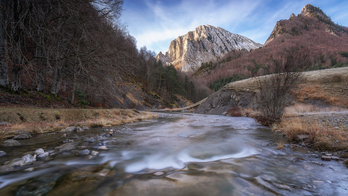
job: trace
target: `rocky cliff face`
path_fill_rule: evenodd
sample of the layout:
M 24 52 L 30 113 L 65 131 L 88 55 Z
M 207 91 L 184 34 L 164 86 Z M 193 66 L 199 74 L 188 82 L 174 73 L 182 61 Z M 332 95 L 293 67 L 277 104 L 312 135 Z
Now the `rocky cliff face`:
M 328 23 L 330 23 L 332 22 L 330 18 L 319 8 L 309 4 L 307 4 L 301 11 L 300 15 L 302 16 L 317 17 L 319 19 Z
M 169 49 L 164 55 L 161 51 L 156 58 L 166 64 L 172 64 L 178 69 L 180 69 L 185 72 L 199 68 L 203 62 L 208 62 L 214 60 L 228 52 L 234 50 L 239 50 L 244 49 L 249 50 L 258 48 L 264 45 L 255 42 L 247 38 L 240 35 L 231 33 L 221 28 L 208 25 L 203 25 L 198 27 L 193 31 L 188 32 L 186 35 L 180 36 L 176 39 L 171 42 Z

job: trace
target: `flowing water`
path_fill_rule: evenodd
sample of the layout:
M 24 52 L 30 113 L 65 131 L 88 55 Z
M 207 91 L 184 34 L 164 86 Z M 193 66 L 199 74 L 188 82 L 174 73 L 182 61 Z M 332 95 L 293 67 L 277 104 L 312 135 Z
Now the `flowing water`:
M 86 142 L 86 138 L 106 133 L 100 128 L 93 129 L 80 133 L 68 134 L 67 138 L 62 138 L 63 133 L 49 134 L 42 134 L 28 140 L 21 140 L 25 147 L 11 148 L 3 148 L 7 155 L 0 157 L 0 164 L 31 153 L 40 147 L 51 153 L 49 157 L 40 159 L 29 165 L 17 167 L 15 171 L 0 173 L 0 195 L 122 195 L 229 195 L 348 195 L 348 171 L 341 162 L 324 162 L 317 158 L 307 158 L 303 156 L 309 151 L 302 148 L 286 148 L 277 151 L 277 145 L 264 145 L 275 143 L 284 143 L 282 135 L 273 133 L 267 128 L 260 125 L 250 118 L 242 117 L 230 117 L 211 115 L 185 114 L 160 114 L 160 118 L 119 127 L 115 127 L 115 133 L 110 137 L 100 137 L 95 141 Z M 79 149 L 58 153 L 56 147 L 62 144 L 69 137 Z M 77 155 L 84 149 L 95 150 L 101 153 L 97 156 Z M 109 150 L 99 150 L 99 146 L 106 146 Z

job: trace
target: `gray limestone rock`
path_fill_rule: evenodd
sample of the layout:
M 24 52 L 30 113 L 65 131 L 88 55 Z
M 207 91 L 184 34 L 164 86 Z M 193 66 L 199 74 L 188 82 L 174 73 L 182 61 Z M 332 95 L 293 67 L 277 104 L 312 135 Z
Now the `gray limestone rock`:
M 157 56 L 156 59 L 161 61 L 165 64 L 171 64 L 185 72 L 197 69 L 201 66 L 202 63 L 208 62 L 216 59 L 231 51 L 244 49 L 249 51 L 250 50 L 259 48 L 264 45 L 255 42 L 247 38 L 240 35 L 229 32 L 221 28 L 208 25 L 201 25 L 194 30 L 189 32 L 185 35 L 179 37 L 171 42 L 168 50 L 164 55 L 161 51 Z

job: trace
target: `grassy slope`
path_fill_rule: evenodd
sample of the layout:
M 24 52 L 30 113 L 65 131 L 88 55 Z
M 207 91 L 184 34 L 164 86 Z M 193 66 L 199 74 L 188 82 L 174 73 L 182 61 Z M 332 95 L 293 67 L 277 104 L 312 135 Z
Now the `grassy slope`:
M 6 108 L 2 107 L 0 110 L 0 122 L 6 122 L 9 124 L 0 126 L 0 138 L 11 137 L 19 133 L 16 131 L 26 131 L 30 133 L 42 133 L 59 131 L 70 126 L 85 126 L 92 127 L 115 126 L 125 123 L 129 123 L 139 121 L 146 119 L 153 118 L 153 114 L 146 112 L 138 112 L 137 110 L 125 109 L 49 109 L 27 108 Z
M 309 102 L 315 100 L 319 100 L 331 105 L 343 106 L 348 108 L 348 67 L 341 68 L 337 68 L 313 71 L 304 72 L 303 77 L 304 75 L 305 82 L 299 86 L 299 88 L 293 91 L 293 95 L 297 98 L 299 102 Z M 229 90 L 246 91 L 250 91 L 257 92 L 258 90 L 257 83 L 258 79 L 263 79 L 269 76 L 261 76 L 259 77 L 251 78 L 227 84 L 221 90 Z

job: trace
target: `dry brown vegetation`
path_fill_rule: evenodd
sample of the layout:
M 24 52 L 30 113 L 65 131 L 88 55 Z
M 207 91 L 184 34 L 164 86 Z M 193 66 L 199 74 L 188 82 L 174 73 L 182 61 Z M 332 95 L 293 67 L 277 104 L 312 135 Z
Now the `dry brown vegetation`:
M 274 67 L 267 67 L 266 65 L 270 57 L 276 57 L 276 58 L 284 56 L 284 49 L 297 46 L 309 52 L 310 62 L 306 69 L 312 70 L 322 68 L 329 68 L 340 63 L 346 63 L 348 59 L 341 54 L 341 52 L 348 52 L 348 34 L 347 28 L 338 29 L 334 26 L 321 21 L 314 17 L 301 16 L 285 20 L 279 21 L 280 34 L 264 47 L 250 52 L 246 52 L 232 51 L 227 54 L 214 63 L 214 69 L 200 70 L 199 76 L 196 79 L 207 86 L 214 81 L 237 74 L 243 77 L 250 77 L 263 75 L 269 73 L 273 73 Z M 331 34 L 328 30 L 332 31 Z
M 277 125 L 273 125 L 272 130 L 280 130 L 290 141 L 305 142 L 311 145 L 316 150 L 333 150 L 344 149 L 348 148 L 348 131 L 343 128 L 338 128 L 328 127 L 323 125 L 315 120 L 310 121 L 305 119 L 295 118 L 283 118 L 281 122 Z M 297 136 L 304 135 L 308 136 L 308 138 L 302 140 Z
M 336 69 L 324 70 L 308 72 L 305 72 L 306 82 L 300 85 L 299 88 L 293 90 L 292 93 L 297 99 L 300 102 L 305 103 L 309 103 L 315 100 L 320 101 L 328 105 L 337 106 L 348 108 L 348 68 L 338 68 Z
M 339 107 L 335 106 L 327 106 L 321 107 L 317 105 L 311 104 L 295 103 L 294 105 L 286 107 L 285 110 L 285 116 L 293 115 L 298 114 L 308 113 L 321 112 L 335 112 L 348 111 L 348 109 L 346 108 Z
M 10 124 L 4 126 L 0 126 L 0 137 L 3 138 L 14 136 L 17 131 L 26 131 L 30 133 L 42 133 L 59 131 L 67 127 L 72 126 L 104 127 L 105 126 L 116 126 L 125 123 L 135 122 L 156 117 L 152 113 L 146 112 L 140 112 L 136 110 L 126 109 L 47 109 L 25 108 L 1 108 L 0 117 L 0 122 L 6 122 Z

